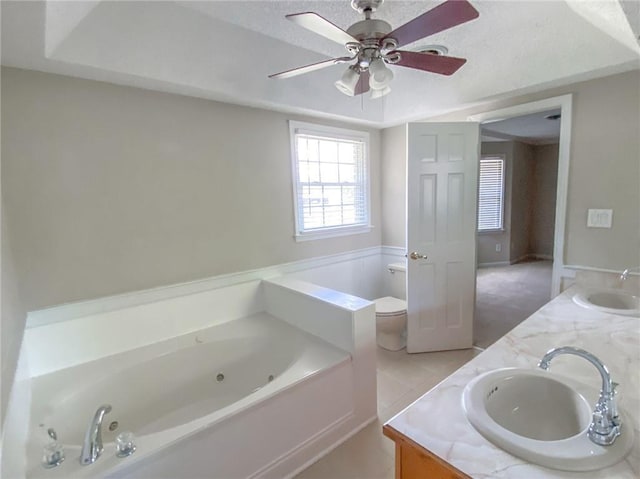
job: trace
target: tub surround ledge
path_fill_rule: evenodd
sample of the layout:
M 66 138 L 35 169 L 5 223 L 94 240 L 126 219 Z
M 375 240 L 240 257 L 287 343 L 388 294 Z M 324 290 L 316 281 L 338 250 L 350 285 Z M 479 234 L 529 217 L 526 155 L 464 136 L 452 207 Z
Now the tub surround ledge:
M 554 299 L 535 313 L 504 337 L 386 423 L 384 429 L 385 434 L 393 439 L 405 439 L 423 449 L 437 461 L 450 465 L 452 470 L 461 473 L 460 477 L 504 479 L 517 477 L 536 478 L 602 478 L 631 479 L 640 477 L 640 373 L 640 318 L 618 316 L 585 309 L 573 303 L 572 297 L 579 289 L 574 286 Z M 471 380 L 484 372 L 504 367 L 537 368 L 538 361 L 549 349 L 566 345 L 578 347 L 597 355 L 610 370 L 613 380 L 619 383 L 617 398 L 619 407 L 627 413 L 629 420 L 622 427 L 633 427 L 636 439 L 630 454 L 614 466 L 601 470 L 579 473 L 556 470 L 528 463 L 495 446 L 478 433 L 466 418 L 462 404 L 462 394 L 465 387 Z M 568 356 L 555 357 L 551 370 L 556 374 L 566 376 L 598 390 L 600 386 L 600 376 L 592 365 L 580 358 Z M 402 471 L 397 464 L 397 477 L 413 477 L 398 474 Z M 594 405 L 597 398 L 588 397 L 590 404 Z

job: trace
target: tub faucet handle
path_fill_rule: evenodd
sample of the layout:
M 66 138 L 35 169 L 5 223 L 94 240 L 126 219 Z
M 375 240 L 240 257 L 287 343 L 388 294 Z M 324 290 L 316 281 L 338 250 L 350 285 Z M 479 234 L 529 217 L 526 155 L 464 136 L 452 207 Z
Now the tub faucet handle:
M 44 468 L 49 469 L 60 465 L 65 460 L 64 447 L 57 442 L 57 434 L 53 428 L 49 428 L 47 431 L 48 435 L 53 441 L 45 446 L 43 451 L 43 455 L 41 463 Z
M 135 436 L 130 432 L 121 432 L 116 438 L 116 457 L 126 457 L 134 453 L 136 449 L 136 446 L 134 442 Z

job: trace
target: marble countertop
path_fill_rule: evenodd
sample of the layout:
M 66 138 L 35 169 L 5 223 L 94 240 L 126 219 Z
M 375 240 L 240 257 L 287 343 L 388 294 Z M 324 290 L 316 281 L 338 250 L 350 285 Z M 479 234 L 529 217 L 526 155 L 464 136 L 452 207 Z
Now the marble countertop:
M 572 287 L 548 303 L 513 330 L 388 422 L 388 425 L 473 478 L 528 478 L 599 478 L 634 479 L 640 476 L 640 318 L 606 314 L 583 308 L 573 303 L 572 298 L 578 287 Z M 565 472 L 534 465 L 509 454 L 491 443 L 478 433 L 465 417 L 462 405 L 462 392 L 467 383 L 480 374 L 490 370 L 506 367 L 536 368 L 539 360 L 549 349 L 562 346 L 573 346 L 585 349 L 600 358 L 611 372 L 613 380 L 619 383 L 617 399 L 619 405 L 631 418 L 631 424 L 625 425 L 635 429 L 635 442 L 631 452 L 624 461 L 606 469 L 588 472 Z M 600 375 L 593 366 L 581 358 L 566 355 L 554 358 L 551 369 L 555 374 L 568 376 L 599 390 L 601 383 Z M 597 398 L 587 398 L 594 405 Z

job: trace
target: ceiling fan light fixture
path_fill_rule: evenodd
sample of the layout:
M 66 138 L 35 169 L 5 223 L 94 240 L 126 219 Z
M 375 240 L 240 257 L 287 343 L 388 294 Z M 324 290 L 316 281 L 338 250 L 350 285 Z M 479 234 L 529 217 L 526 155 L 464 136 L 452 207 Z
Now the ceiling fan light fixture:
M 358 82 L 360 76 L 358 70 L 354 66 L 350 66 L 343 74 L 341 79 L 335 82 L 336 88 L 342 93 L 349 96 L 355 96 L 355 88 Z
M 269 78 L 288 78 L 314 71 L 340 63 L 350 63 L 355 61 L 334 84 L 339 91 L 348 96 L 356 96 L 372 90 L 372 98 L 379 98 L 389 93 L 389 86 L 395 75 L 386 65 L 393 65 L 448 76 L 453 74 L 466 63 L 466 59 L 446 56 L 447 48 L 441 45 L 425 45 L 415 50 L 397 50 L 422 39 L 478 18 L 480 14 L 468 0 L 447 0 L 394 29 L 386 21 L 372 17 L 372 13 L 376 11 L 385 0 L 351 0 L 352 7 L 364 16 L 364 20 L 359 21 L 344 30 L 315 12 L 305 12 L 286 15 L 287 19 L 300 26 L 345 47 L 350 56 L 333 58 L 270 75 Z
M 375 90 L 381 90 L 387 88 L 393 78 L 393 72 L 388 68 L 387 68 L 382 59 L 379 58 L 372 61 L 369 66 L 370 77 L 369 82 L 371 88 Z
M 382 89 L 372 89 L 371 92 L 371 99 L 377 99 L 382 97 L 386 95 L 391 92 L 391 88 L 388 86 Z

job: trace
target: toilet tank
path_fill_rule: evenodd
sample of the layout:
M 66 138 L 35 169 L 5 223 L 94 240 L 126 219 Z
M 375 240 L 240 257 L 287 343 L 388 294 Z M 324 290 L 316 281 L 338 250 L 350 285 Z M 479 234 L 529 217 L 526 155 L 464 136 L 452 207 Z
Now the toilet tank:
M 387 265 L 389 285 L 389 295 L 399 299 L 406 300 L 406 263 L 392 263 Z

